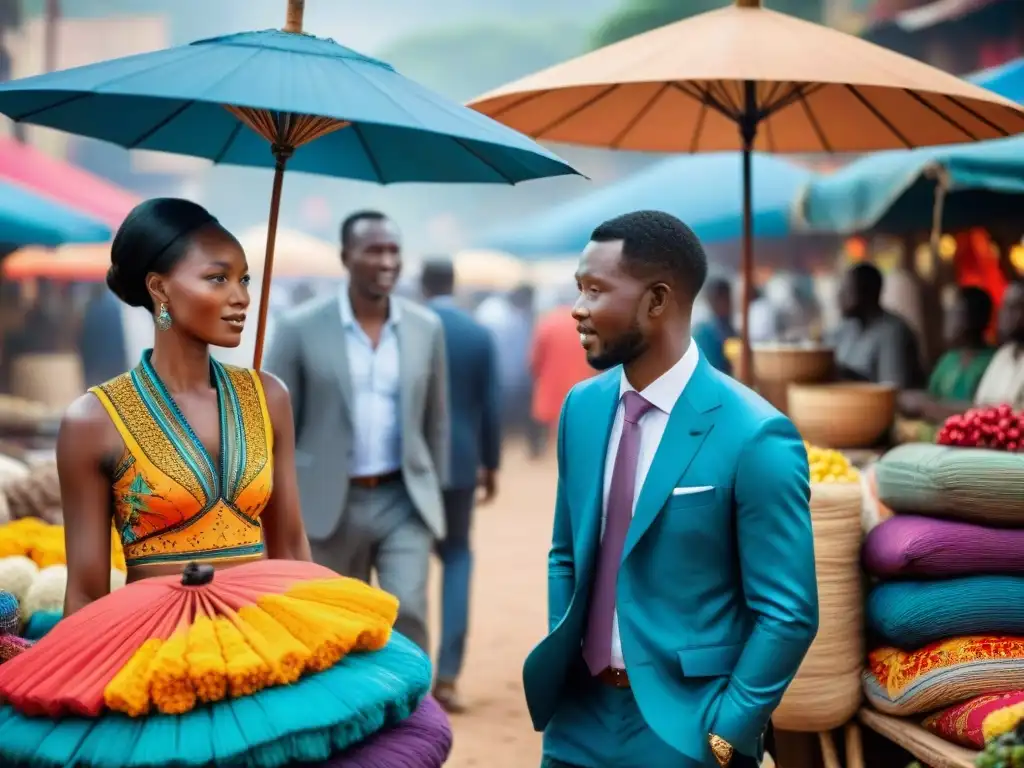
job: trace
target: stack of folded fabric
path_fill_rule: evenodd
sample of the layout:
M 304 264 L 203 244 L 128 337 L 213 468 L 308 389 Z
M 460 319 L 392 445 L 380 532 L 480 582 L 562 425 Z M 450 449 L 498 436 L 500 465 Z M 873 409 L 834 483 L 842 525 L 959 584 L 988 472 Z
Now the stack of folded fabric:
M 427 695 L 432 677 L 429 659 L 412 643 L 392 630 L 398 602 L 388 594 L 310 563 L 262 560 L 214 574 L 209 566 L 190 566 L 182 576 L 147 579 L 131 584 L 62 620 L 33 647 L 0 666 L 0 765 L 6 768 L 164 768 L 223 768 L 234 766 L 329 768 L 438 768 L 447 760 L 452 734 L 444 714 Z
M 912 443 L 890 451 L 875 466 L 879 501 L 895 513 L 868 533 L 863 550 L 864 567 L 876 580 L 869 594 L 866 614 L 872 648 L 864 678 L 868 702 L 881 713 L 912 718 L 927 730 L 960 747 L 979 751 L 987 740 L 1015 726 L 1024 702 L 1024 455 L 1005 451 Z

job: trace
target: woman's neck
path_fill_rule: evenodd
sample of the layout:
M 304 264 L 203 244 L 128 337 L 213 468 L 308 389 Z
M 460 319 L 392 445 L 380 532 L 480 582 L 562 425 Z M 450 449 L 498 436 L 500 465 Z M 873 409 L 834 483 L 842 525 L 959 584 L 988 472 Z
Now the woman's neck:
M 208 389 L 211 385 L 209 345 L 193 339 L 187 339 L 172 330 L 167 332 L 157 331 L 151 358 L 151 364 L 164 386 L 171 392 L 184 392 Z

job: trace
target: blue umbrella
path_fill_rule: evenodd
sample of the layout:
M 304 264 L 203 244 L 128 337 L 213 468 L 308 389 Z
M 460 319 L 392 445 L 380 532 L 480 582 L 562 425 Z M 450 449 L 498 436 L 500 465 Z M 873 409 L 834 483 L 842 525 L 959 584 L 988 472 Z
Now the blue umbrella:
M 976 225 L 985 221 L 1018 216 L 1024 189 L 1024 136 L 974 144 L 921 148 L 909 151 L 883 152 L 867 156 L 828 176 L 822 176 L 808 186 L 796 210 L 797 227 L 801 229 L 845 235 L 868 231 L 902 235 L 932 228 L 937 190 L 942 189 L 942 226 L 954 230 Z
M 398 74 L 390 65 L 330 41 L 301 33 L 304 0 L 289 0 L 286 29 L 251 32 L 204 40 L 188 45 L 13 81 L 0 86 L 0 112 L 14 119 L 103 140 L 126 147 L 198 156 L 220 163 L 275 168 L 254 366 L 260 366 L 282 180 L 284 168 L 382 183 L 403 181 L 505 183 L 576 173 L 570 166 L 529 139 L 471 109 L 451 102 Z
M 1024 103 L 1024 56 L 1002 65 L 984 70 L 974 74 L 967 79 L 976 84 L 1018 103 Z
M 741 238 L 743 225 L 741 155 L 737 153 L 714 153 L 678 157 L 660 162 L 621 181 L 581 196 L 513 229 L 499 230 L 484 237 L 480 246 L 504 251 L 527 258 L 541 259 L 579 252 L 586 244 L 594 227 L 609 218 L 628 211 L 647 208 L 664 210 L 686 221 L 704 242 L 711 243 Z M 789 233 L 790 209 L 800 189 L 815 176 L 812 172 L 785 160 L 766 154 L 754 153 L 752 184 L 754 236 L 762 238 L 782 237 Z
M 104 242 L 111 237 L 111 229 L 101 222 L 86 215 L 13 184 L 0 181 L 0 244 L 10 249 L 31 245 L 55 247 L 68 243 Z

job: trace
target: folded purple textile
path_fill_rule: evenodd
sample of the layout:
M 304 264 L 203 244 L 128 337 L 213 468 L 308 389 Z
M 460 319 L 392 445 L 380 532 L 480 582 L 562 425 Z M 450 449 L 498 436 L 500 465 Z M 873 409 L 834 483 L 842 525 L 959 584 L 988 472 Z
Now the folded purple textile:
M 323 763 L 317 768 L 441 768 L 449 756 L 453 740 L 452 732 L 447 716 L 435 700 L 427 696 L 412 715 L 394 726 L 382 730 Z
M 995 529 L 969 523 L 910 515 L 896 515 L 875 527 L 866 537 L 862 551 L 864 566 L 870 574 L 883 577 L 920 576 L 940 577 L 991 574 L 1024 574 L 1024 529 Z
M 32 646 L 32 642 L 14 635 L 0 635 L 0 663 L 10 660 Z

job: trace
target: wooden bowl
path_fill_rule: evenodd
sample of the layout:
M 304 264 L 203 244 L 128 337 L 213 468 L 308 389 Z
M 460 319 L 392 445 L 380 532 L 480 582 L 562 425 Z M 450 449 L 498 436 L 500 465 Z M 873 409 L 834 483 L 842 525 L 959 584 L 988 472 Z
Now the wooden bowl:
M 897 389 L 890 385 L 866 383 L 838 383 L 834 384 L 791 384 L 788 389 L 788 414 L 805 440 L 821 447 L 841 449 L 868 448 L 877 445 L 890 429 L 895 418 Z
M 803 382 L 814 383 L 826 381 L 831 377 L 834 366 L 834 351 L 827 347 L 804 347 L 780 345 L 754 345 L 753 350 L 754 379 L 759 382 Z

